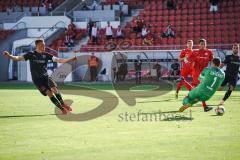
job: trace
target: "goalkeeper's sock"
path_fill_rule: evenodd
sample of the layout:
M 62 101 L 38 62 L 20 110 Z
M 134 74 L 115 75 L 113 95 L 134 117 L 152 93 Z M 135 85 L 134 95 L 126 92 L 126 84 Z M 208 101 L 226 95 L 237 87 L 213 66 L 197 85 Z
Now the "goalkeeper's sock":
M 58 99 L 62 106 L 63 104 L 64 106 L 64 102 L 60 93 L 56 93 L 55 95 L 57 99 Z
M 206 102 L 204 101 L 202 101 L 202 104 L 203 108 L 206 108 L 207 106 Z
M 50 97 L 50 99 L 55 106 L 62 110 L 63 108 L 59 100 L 54 96 L 52 97 Z

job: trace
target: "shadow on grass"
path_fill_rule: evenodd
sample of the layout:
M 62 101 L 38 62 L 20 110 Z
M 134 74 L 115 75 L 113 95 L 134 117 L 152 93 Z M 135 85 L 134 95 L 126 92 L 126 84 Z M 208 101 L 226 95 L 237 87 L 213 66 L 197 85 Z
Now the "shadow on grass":
M 173 118 L 168 118 L 162 120 L 164 121 L 191 121 L 195 118 L 189 117 L 175 117 Z
M 210 116 L 217 117 L 222 117 L 222 115 L 212 115 Z
M 157 118 L 158 120 L 163 121 L 192 121 L 193 119 L 192 115 L 192 111 L 190 109 L 189 112 L 183 112 L 175 111 L 171 111 L 161 112 L 163 111 L 158 112 L 154 112 L 150 113 L 150 112 L 141 113 L 142 115 L 146 115 L 146 117 L 148 116 Z
M 32 117 L 40 117 L 49 116 L 53 116 L 54 115 L 55 116 L 59 114 L 45 114 L 39 115 L 41 114 L 37 115 L 12 115 L 4 116 L 0 116 L 0 119 L 4 119 L 7 118 L 5 119 L 10 118 L 19 118 Z
M 164 114 L 175 113 L 181 113 L 178 111 L 167 111 L 165 112 L 160 112 Z

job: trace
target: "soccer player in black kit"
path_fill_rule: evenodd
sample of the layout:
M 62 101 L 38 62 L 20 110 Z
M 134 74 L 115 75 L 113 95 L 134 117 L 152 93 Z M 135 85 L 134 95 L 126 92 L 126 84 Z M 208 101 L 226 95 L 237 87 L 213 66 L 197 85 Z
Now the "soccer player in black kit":
M 223 65 L 226 65 L 225 78 L 219 90 L 222 90 L 225 85 L 226 87 L 227 83 L 229 88 L 225 94 L 225 95 L 220 103 L 220 105 L 223 105 L 225 101 L 229 98 L 232 92 L 235 88 L 237 84 L 238 79 L 238 75 L 240 66 L 240 58 L 238 54 L 239 50 L 239 44 L 234 44 L 232 48 L 232 55 L 228 55 L 226 56 L 224 62 L 223 60 Z
M 66 104 L 65 104 L 59 91 L 57 87 L 57 85 L 52 78 L 48 76 L 47 71 L 47 65 L 48 61 L 52 61 L 60 63 L 65 63 L 76 60 L 76 57 L 65 59 L 55 57 L 45 52 L 45 45 L 44 41 L 45 40 L 39 39 L 35 41 L 36 49 L 35 51 L 31 52 L 29 52 L 21 56 L 12 56 L 9 52 L 5 51 L 3 53 L 6 57 L 15 61 L 25 61 L 29 60 L 30 62 L 30 69 L 32 77 L 33 82 L 38 89 L 44 96 L 48 96 L 54 105 L 59 108 L 62 112 L 63 114 L 67 114 L 68 112 L 72 111 L 72 108 Z

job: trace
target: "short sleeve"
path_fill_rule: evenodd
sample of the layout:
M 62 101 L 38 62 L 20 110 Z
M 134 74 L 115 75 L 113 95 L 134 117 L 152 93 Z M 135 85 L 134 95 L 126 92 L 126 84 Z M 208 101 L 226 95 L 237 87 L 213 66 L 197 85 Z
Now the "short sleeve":
M 53 56 L 49 54 L 46 54 L 46 59 L 50 61 L 53 61 Z
M 182 50 L 179 57 L 182 58 L 186 57 L 185 56 L 185 52 L 186 51 Z
M 33 59 L 32 58 L 32 54 L 33 53 L 29 52 L 23 55 L 25 61 Z

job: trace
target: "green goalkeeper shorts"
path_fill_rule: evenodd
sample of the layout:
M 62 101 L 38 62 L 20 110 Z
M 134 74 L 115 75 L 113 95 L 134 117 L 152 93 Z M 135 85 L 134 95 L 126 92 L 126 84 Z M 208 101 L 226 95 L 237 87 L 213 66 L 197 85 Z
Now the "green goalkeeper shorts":
M 204 94 L 203 90 L 200 90 L 202 89 L 197 87 L 195 88 L 189 92 L 188 96 L 183 99 L 183 105 L 192 105 L 200 101 L 206 101 L 210 99 L 211 97 L 211 96 Z

